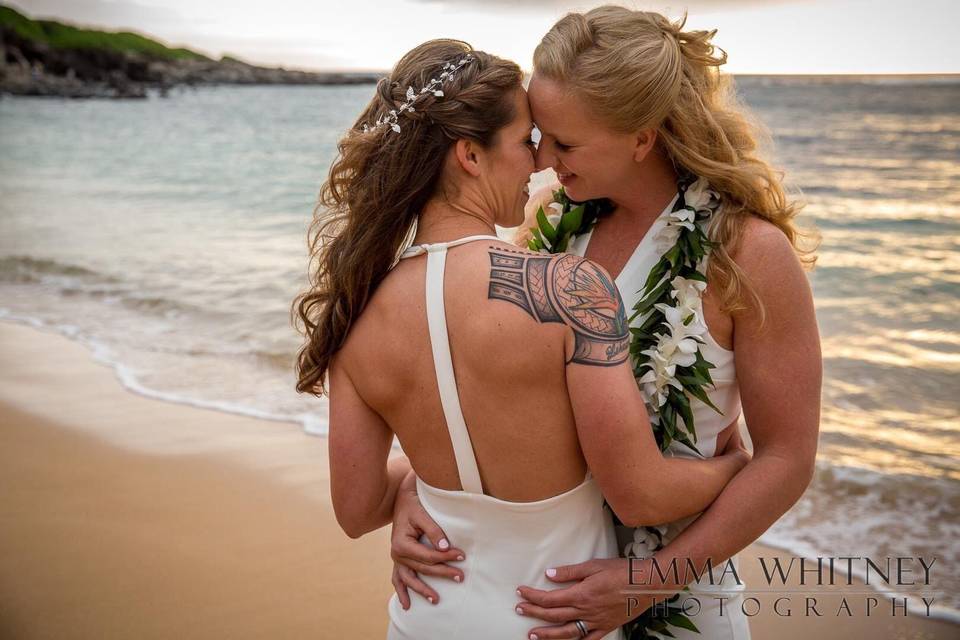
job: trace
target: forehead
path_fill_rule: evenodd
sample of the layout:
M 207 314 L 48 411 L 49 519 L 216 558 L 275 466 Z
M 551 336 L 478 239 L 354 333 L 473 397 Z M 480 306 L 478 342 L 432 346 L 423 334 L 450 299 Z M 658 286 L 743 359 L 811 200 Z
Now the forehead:
M 532 116 L 540 130 L 549 134 L 578 133 L 587 128 L 595 128 L 599 124 L 589 112 L 583 99 L 571 91 L 561 82 L 534 73 L 529 83 L 528 96 Z
M 515 113 L 516 114 L 513 123 L 519 126 L 524 126 L 528 128 L 532 126 L 532 117 L 529 104 L 528 97 L 526 90 L 521 87 L 514 93 Z

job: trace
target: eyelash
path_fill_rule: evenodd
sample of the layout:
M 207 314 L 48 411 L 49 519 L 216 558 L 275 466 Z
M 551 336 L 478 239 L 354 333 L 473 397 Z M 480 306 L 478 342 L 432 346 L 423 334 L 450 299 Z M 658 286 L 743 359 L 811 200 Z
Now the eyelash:
M 563 151 L 568 151 L 571 147 L 567 145 L 557 142 L 554 143 L 558 150 Z

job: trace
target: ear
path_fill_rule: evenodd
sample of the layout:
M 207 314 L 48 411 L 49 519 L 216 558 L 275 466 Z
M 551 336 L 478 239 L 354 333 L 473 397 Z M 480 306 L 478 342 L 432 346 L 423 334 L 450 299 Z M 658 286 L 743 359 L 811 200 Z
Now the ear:
M 634 160 L 639 163 L 644 160 L 654 147 L 657 139 L 657 133 L 655 129 L 645 129 L 640 131 L 636 134 L 635 141 Z
M 480 175 L 480 159 L 481 151 L 475 142 L 462 138 L 457 140 L 454 147 L 454 154 L 460 167 L 470 175 L 476 177 Z

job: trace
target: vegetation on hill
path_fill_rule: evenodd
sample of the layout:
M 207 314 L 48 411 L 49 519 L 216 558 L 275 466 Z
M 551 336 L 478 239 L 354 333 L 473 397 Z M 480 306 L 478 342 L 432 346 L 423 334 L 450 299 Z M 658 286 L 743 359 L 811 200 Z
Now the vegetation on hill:
M 124 53 L 138 53 L 152 58 L 174 60 L 190 59 L 199 60 L 209 60 L 209 57 L 185 48 L 171 48 L 153 39 L 131 32 L 110 32 L 99 30 L 81 28 L 51 20 L 34 20 L 7 6 L 0 5 L 0 26 L 9 28 L 22 37 L 31 41 L 43 43 L 55 49 L 97 49 L 108 50 Z

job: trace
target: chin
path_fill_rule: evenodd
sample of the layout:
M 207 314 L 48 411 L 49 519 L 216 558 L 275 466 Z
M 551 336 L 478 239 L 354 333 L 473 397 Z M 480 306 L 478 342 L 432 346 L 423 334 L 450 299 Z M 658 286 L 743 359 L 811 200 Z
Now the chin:
M 498 227 L 499 226 L 509 229 L 515 229 L 524 224 L 525 218 L 523 211 L 521 211 L 518 217 L 516 217 L 505 223 L 498 223 Z
M 571 199 L 575 201 L 583 201 L 589 199 L 589 197 L 585 197 L 581 194 L 581 190 L 575 185 L 570 186 L 564 186 L 564 191 L 567 196 Z
M 595 193 L 588 189 L 585 189 L 576 184 L 571 187 L 565 187 L 564 189 L 567 196 L 572 200 L 579 202 L 584 202 L 588 200 L 592 200 L 605 197 L 605 196 Z

